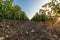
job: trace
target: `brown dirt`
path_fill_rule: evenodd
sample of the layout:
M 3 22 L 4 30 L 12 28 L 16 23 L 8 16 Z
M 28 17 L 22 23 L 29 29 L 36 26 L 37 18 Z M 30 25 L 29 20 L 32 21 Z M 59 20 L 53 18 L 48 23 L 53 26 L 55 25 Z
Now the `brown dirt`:
M 49 30 L 49 22 L 39 22 L 29 21 L 25 21 L 11 20 L 4 20 L 0 22 L 0 37 L 4 37 L 4 40 L 60 40 L 60 33 L 58 32 L 53 28 L 52 29 L 50 28 Z

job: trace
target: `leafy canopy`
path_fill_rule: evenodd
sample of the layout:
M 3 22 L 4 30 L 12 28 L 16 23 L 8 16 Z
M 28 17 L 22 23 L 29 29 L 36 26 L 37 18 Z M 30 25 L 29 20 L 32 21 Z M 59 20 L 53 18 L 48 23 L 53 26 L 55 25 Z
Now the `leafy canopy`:
M 21 7 L 18 5 L 13 5 L 12 7 L 12 4 L 14 0 L 7 0 L 3 1 L 5 0 L 0 0 L 0 19 L 9 19 L 18 20 L 16 19 L 21 20 L 25 20 L 23 21 L 28 20 L 29 20 L 24 11 L 22 11 Z

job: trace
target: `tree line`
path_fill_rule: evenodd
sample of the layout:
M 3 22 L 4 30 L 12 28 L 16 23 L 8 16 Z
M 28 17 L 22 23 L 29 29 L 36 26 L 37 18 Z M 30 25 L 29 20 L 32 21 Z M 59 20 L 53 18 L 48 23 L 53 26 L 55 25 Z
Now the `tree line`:
M 29 19 L 24 11 L 22 11 L 21 7 L 19 5 L 12 5 L 14 0 L 5 0 L 5 1 L 4 0 L 0 0 L 0 20 L 3 20 L 3 19 L 12 19 L 12 20 L 29 21 Z M 46 15 L 46 13 L 45 13 L 46 11 L 44 10 L 43 11 L 45 11 L 45 12 L 42 13 L 41 15 L 39 13 L 37 13 L 31 18 L 31 21 L 47 21 L 50 20 L 52 18 L 51 15 L 48 17 L 48 15 Z M 59 7 L 58 4 L 57 5 L 52 5 L 55 6 L 53 7 L 54 9 L 53 9 L 56 12 L 56 10 L 58 10 L 58 12 L 60 12 L 60 9 L 58 8 Z M 42 7 L 45 7 L 46 5 Z M 50 4 L 48 4 L 50 6 Z M 55 9 L 57 9 L 55 10 Z M 54 7 L 55 7 L 55 8 Z
M 21 7 L 18 5 L 12 5 L 14 0 L 7 0 L 3 1 L 5 0 L 0 0 L 0 20 L 3 19 L 7 19 L 20 20 L 25 20 L 26 21 L 30 19 L 26 16 L 26 15 L 24 11 L 22 11 Z
M 33 21 L 48 21 L 48 20 L 58 19 L 60 17 L 60 2 L 58 0 L 51 0 L 51 2 L 45 4 L 41 7 L 46 9 L 40 9 L 41 12 L 43 13 L 40 15 L 40 13 L 36 13 L 35 16 L 33 16 L 33 18 L 31 20 L 33 20 Z M 50 8 L 49 10 L 47 8 Z M 45 13 L 48 12 L 47 14 Z M 47 15 L 48 14 L 48 15 Z

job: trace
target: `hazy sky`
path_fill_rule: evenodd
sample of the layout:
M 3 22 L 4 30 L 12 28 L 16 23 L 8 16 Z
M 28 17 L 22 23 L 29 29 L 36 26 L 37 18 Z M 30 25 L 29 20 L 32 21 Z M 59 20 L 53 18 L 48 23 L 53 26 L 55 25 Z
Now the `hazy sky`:
M 13 4 L 16 5 L 18 4 L 22 9 L 24 11 L 25 11 L 27 16 L 31 19 L 33 17 L 36 12 L 38 12 L 42 5 L 47 3 L 51 1 L 52 0 L 14 0 Z

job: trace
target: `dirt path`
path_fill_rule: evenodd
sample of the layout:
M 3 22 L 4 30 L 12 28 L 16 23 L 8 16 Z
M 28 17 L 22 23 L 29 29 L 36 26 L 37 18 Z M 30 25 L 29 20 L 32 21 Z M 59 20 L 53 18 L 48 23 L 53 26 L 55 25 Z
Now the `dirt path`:
M 4 40 L 60 40 L 60 33 L 59 33 L 54 29 L 47 30 L 49 29 L 47 29 L 49 26 L 48 22 L 44 23 L 46 22 L 41 22 L 27 21 L 19 21 L 15 20 L 17 21 L 10 20 L 6 20 L 8 21 L 4 21 L 0 22 L 0 37 L 5 37 Z

